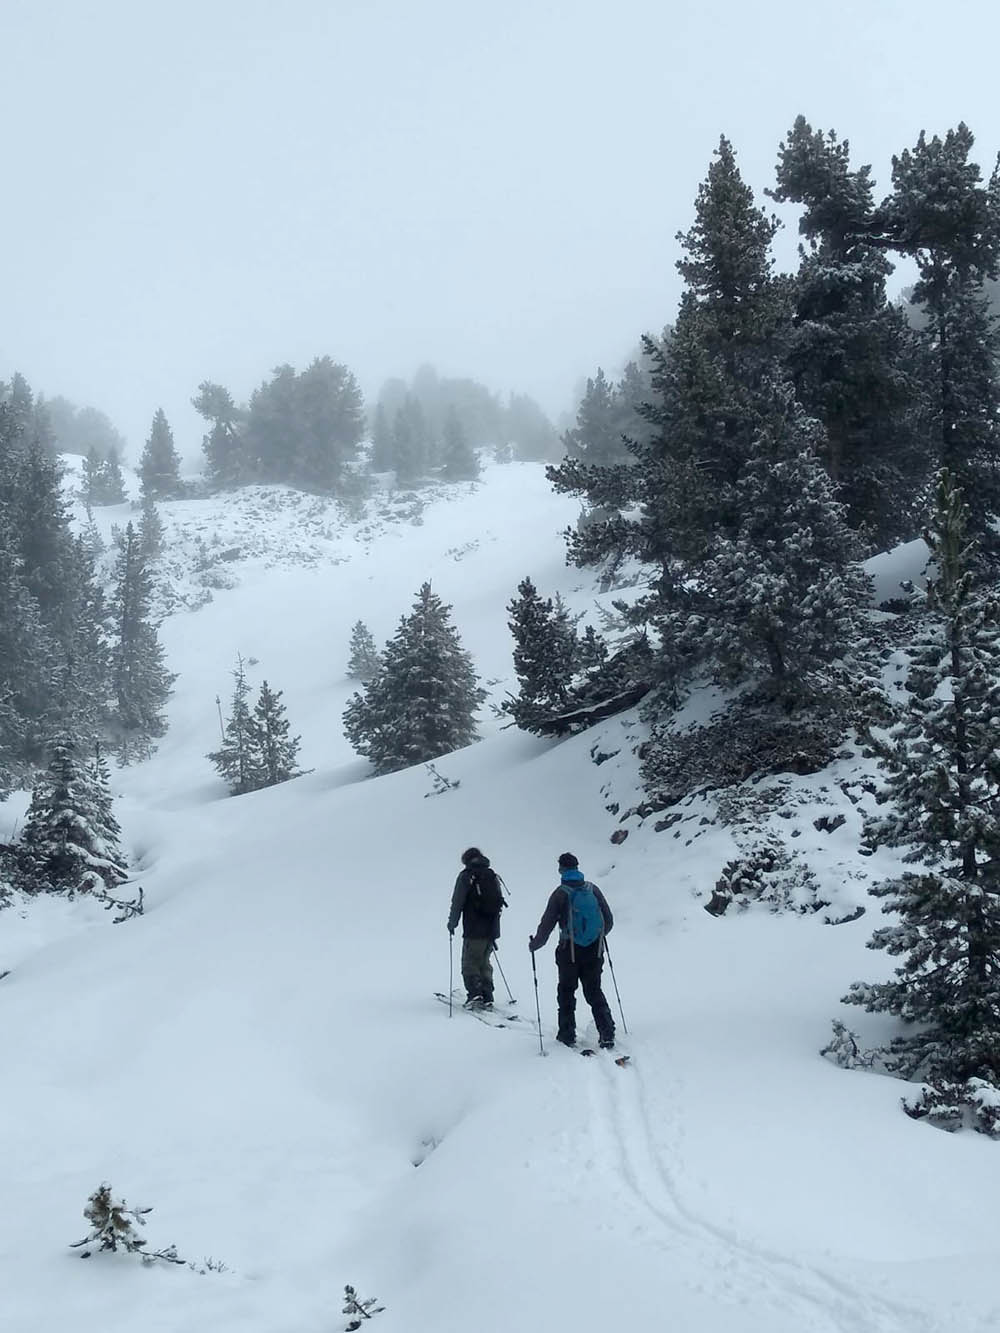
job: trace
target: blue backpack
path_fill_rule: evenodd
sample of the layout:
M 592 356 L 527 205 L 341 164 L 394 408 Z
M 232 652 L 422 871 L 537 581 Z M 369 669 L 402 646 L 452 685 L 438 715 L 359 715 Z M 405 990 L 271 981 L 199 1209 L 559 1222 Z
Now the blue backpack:
M 561 885 L 569 897 L 569 912 L 567 934 L 575 946 L 585 947 L 594 943 L 604 931 L 604 918 L 593 885 L 585 881 L 577 886 Z

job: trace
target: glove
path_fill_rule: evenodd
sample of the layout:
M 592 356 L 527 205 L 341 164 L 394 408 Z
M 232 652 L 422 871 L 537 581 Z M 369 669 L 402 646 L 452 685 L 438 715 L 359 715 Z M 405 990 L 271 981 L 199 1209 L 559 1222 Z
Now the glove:
M 450 937 L 453 937 L 455 932 L 455 927 L 451 926 L 448 926 L 448 932 Z
M 534 952 L 536 948 L 535 940 L 534 936 L 529 936 L 529 951 Z

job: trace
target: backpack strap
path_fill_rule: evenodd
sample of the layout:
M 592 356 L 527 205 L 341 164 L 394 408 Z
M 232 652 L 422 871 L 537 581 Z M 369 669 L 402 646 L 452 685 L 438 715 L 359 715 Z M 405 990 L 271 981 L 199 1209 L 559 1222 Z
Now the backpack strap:
M 579 886 L 562 884 L 561 887 L 567 892 L 567 933 L 569 938 L 571 958 L 575 965 L 575 942 L 573 932 L 573 889 Z

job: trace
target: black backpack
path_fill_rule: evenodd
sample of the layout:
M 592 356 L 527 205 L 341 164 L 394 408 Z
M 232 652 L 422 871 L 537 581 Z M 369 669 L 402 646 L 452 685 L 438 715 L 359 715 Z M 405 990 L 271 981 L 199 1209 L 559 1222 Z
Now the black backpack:
M 468 901 L 474 910 L 487 917 L 497 916 L 506 905 L 498 875 L 490 866 L 475 866 L 469 868 L 470 882 Z

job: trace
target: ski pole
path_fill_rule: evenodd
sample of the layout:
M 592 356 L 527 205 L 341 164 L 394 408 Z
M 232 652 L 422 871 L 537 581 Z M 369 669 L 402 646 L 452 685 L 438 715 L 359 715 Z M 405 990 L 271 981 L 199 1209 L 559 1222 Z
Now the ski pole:
M 454 938 L 453 931 L 449 931 L 449 1018 L 452 1018 L 453 1002 L 453 940 Z
M 627 1036 L 628 1030 L 622 1008 L 620 997 L 611 956 L 605 939 L 604 945 L 608 960 L 620 1013 L 623 1031 Z
M 513 996 L 499 960 L 497 947 L 494 945 L 494 960 L 496 964 L 504 983 L 505 988 L 507 989 L 510 1002 L 512 1004 L 517 1003 Z
M 536 1002 L 536 1010 L 540 1050 L 540 1053 L 543 1057 L 546 1053 L 543 1046 L 541 1024 L 538 988 L 537 973 L 534 950 L 531 950 L 531 957 L 534 982 L 534 987 Z

